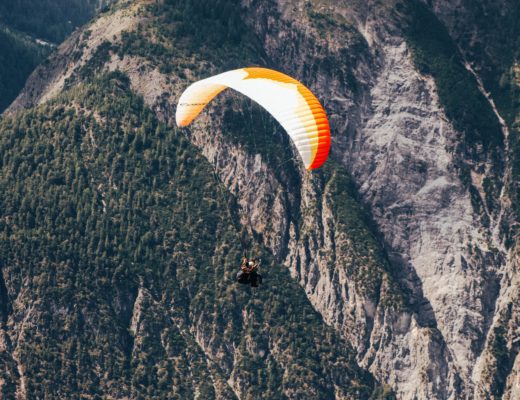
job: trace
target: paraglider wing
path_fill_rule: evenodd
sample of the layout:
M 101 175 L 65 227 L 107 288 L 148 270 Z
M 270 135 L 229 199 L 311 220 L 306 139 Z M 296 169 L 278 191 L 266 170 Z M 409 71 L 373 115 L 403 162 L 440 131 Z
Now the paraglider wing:
M 327 159 L 330 146 L 330 127 L 325 111 L 317 99 L 308 88 L 296 80 L 282 73 L 273 70 L 262 68 L 244 68 L 226 72 L 194 83 L 186 89 L 179 99 L 176 114 L 177 125 L 183 127 L 189 125 L 212 99 L 227 88 L 231 88 L 247 96 L 265 108 L 284 128 L 290 136 L 296 147 L 307 169 L 319 168 Z

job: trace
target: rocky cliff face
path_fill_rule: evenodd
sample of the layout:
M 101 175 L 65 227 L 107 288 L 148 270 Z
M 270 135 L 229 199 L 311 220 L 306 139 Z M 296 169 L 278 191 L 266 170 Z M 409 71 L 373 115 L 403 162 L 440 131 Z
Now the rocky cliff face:
M 213 38 L 202 38 L 196 45 L 184 44 L 189 35 L 157 28 L 168 23 L 159 15 L 173 16 L 183 12 L 181 6 L 153 6 L 137 1 L 104 15 L 63 44 L 51 60 L 34 73 L 25 90 L 10 108 L 10 113 L 44 102 L 93 75 L 109 70 L 121 70 L 129 76 L 132 87 L 161 120 L 173 126 L 176 100 L 189 81 L 229 67 L 254 63 L 281 69 L 305 82 L 323 100 L 331 121 L 333 140 L 331 160 L 321 172 L 310 175 L 289 158 L 293 151 L 280 129 L 255 106 L 235 95 L 226 93 L 185 134 L 212 166 L 219 181 L 237 202 L 239 223 L 247 235 L 266 246 L 275 259 L 287 267 L 323 320 L 355 347 L 357 363 L 393 389 L 399 399 L 514 398 L 518 396 L 518 260 L 515 230 L 515 160 L 512 154 L 515 118 L 503 116 L 506 103 L 492 82 L 499 79 L 494 71 L 512 70 L 487 55 L 497 51 L 490 43 L 491 30 L 474 16 L 479 12 L 451 2 L 391 2 L 263 1 L 247 0 L 225 17 L 239 13 L 236 29 L 247 32 L 246 41 L 229 34 L 219 54 L 211 50 Z M 221 338 L 202 317 L 192 326 L 197 341 L 209 360 L 219 359 Z M 238 399 L 247 397 L 235 368 L 242 362 L 243 352 L 218 365 Z M 282 367 L 288 365 L 272 343 L 268 350 Z M 195 21 L 205 21 L 207 14 L 195 8 Z M 132 328 L 137 333 L 139 314 L 134 313 Z M 462 21 L 469 35 L 457 34 Z M 456 76 L 463 88 L 454 87 L 451 76 Z M 271 135 L 272 139 L 250 139 L 256 135 Z M 515 10 L 513 2 L 504 2 L 503 8 Z M 475 43 L 490 49 L 482 55 Z M 141 290 L 136 304 L 148 298 Z M 296 396 L 289 387 L 284 393 L 290 397 Z M 335 398 L 347 396 L 338 389 Z
M 485 93 L 503 126 L 509 165 L 503 178 L 508 190 L 501 195 L 501 219 L 506 220 L 514 238 L 517 233 L 517 215 L 516 211 L 518 174 L 516 170 L 519 111 L 515 105 L 519 86 L 518 74 L 519 36 L 518 25 L 513 21 L 518 19 L 519 8 L 512 2 L 483 2 L 471 5 L 458 2 L 447 4 L 441 1 L 436 1 L 431 4 L 432 9 L 445 24 L 463 54 L 469 69 L 477 76 L 481 90 Z M 505 385 L 504 398 L 514 398 L 519 396 L 520 379 L 518 375 L 519 351 L 518 339 L 519 297 L 517 240 L 504 251 L 508 260 L 498 272 L 500 283 L 494 312 L 483 350 L 478 359 L 473 372 L 474 380 L 482 383 L 476 387 L 476 395 L 486 398 L 501 392 L 499 388 Z M 504 243 L 504 236 L 499 236 L 498 241 Z

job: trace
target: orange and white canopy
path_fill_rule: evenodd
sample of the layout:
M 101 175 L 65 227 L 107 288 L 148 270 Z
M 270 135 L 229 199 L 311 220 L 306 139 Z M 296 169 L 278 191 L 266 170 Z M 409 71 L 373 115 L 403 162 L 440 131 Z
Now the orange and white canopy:
M 194 83 L 185 90 L 179 100 L 176 113 L 176 121 L 178 126 L 183 127 L 189 125 L 212 99 L 225 89 L 231 88 L 247 96 L 265 108 L 285 129 L 293 141 L 305 165 L 308 170 L 319 168 L 327 159 L 330 146 L 330 128 L 326 114 L 320 103 L 310 90 L 296 80 L 282 73 L 273 70 L 262 68 L 243 68 L 226 72 Z

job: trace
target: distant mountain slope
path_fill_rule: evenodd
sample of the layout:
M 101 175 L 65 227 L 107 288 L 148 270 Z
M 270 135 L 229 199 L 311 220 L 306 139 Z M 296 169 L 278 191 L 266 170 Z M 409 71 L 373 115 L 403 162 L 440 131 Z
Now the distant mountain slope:
M 89 20 L 102 5 L 110 3 L 110 1 L 88 0 L 18 0 L 0 2 L 0 113 L 4 110 L 18 94 L 23 87 L 26 79 L 38 64 L 43 61 L 52 50 L 55 45 L 60 43 L 75 29 Z
M 88 21 L 93 15 L 102 2 L 98 0 L 18 0 L 16 1 L 5 1 L 0 4 L 0 22 L 12 28 L 25 33 L 33 37 L 48 41 L 57 44 L 63 41 L 74 29 Z
M 0 111 L 3 111 L 16 97 L 23 87 L 28 76 L 32 73 L 34 69 L 51 51 L 50 47 L 36 43 L 32 38 L 16 32 L 0 25 Z

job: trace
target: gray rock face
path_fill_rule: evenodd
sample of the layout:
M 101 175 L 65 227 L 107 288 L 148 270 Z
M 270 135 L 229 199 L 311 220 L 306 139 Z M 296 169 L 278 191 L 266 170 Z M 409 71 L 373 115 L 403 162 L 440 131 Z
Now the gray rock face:
M 396 385 L 401 389 L 407 386 L 407 377 L 413 383 L 400 393 L 403 398 L 428 397 L 449 398 L 486 396 L 478 391 L 482 377 L 473 369 L 483 349 L 495 311 L 495 304 L 501 287 L 511 290 L 510 285 L 500 281 L 500 273 L 511 268 L 508 255 L 495 228 L 507 209 L 494 214 L 486 210 L 492 222 L 490 230 L 483 225 L 480 216 L 472 206 L 470 195 L 461 180 L 457 167 L 456 143 L 461 140 L 441 108 L 433 80 L 416 73 L 405 43 L 379 23 L 369 22 L 358 28 L 366 38 L 370 53 L 377 56 L 370 61 L 379 68 L 365 68 L 360 64 L 354 70 L 359 82 L 368 82 L 367 94 L 361 103 L 356 105 L 349 87 L 337 87 L 337 81 L 320 71 L 315 79 L 315 88 L 327 98 L 340 100 L 327 107 L 332 113 L 334 131 L 339 137 L 334 141 L 342 154 L 343 163 L 351 170 L 364 200 L 368 204 L 388 247 L 390 260 L 400 268 L 402 280 L 412 293 L 412 305 L 420 325 L 433 328 L 430 339 L 443 350 L 432 355 L 416 354 L 417 359 L 435 364 L 428 379 L 412 376 L 413 365 L 405 374 L 404 382 Z M 325 315 L 337 313 L 340 301 L 336 300 L 323 307 L 323 293 L 315 288 L 307 290 L 319 310 Z M 282 50 L 289 44 L 278 35 L 278 40 L 268 36 L 265 44 L 274 59 L 285 61 Z M 486 173 L 473 171 L 471 184 L 478 189 L 483 200 L 482 182 Z M 378 376 L 378 372 L 387 370 L 383 362 L 376 360 L 370 369 Z M 327 47 L 333 55 L 340 38 L 336 37 Z M 418 381 L 433 391 L 415 392 Z M 381 351 L 383 360 L 393 351 L 386 349 Z M 339 7 L 332 12 L 343 15 L 345 10 Z M 323 271 L 316 280 L 328 280 Z M 503 196 L 501 205 L 507 208 L 508 200 Z M 288 7 L 279 6 L 286 16 Z M 306 34 L 312 37 L 312 30 L 306 29 Z M 325 292 L 331 293 L 330 278 L 328 288 Z M 371 21 L 369 12 L 364 21 Z
M 514 155 L 508 153 L 511 149 L 511 138 L 518 134 L 518 128 L 505 123 L 504 119 L 510 110 L 504 109 L 503 100 L 494 98 L 498 93 L 508 71 L 514 71 L 518 64 L 518 42 L 519 28 L 517 22 L 520 11 L 517 2 L 508 0 L 500 1 L 485 1 L 472 4 L 457 1 L 449 2 L 439 0 L 428 3 L 432 10 L 447 28 L 465 59 L 467 66 L 477 78 L 481 90 L 487 97 L 502 125 L 506 141 L 506 154 L 510 158 L 502 179 L 506 189 L 500 195 L 501 210 L 494 220 L 494 241 L 505 256 L 505 260 L 497 271 L 496 279 L 499 284 L 494 308 L 488 315 L 489 326 L 472 374 L 472 379 L 475 383 L 474 398 L 489 398 L 493 397 L 514 398 L 519 396 L 518 353 L 519 349 L 518 338 L 518 321 L 520 317 L 519 298 L 520 285 L 518 281 L 518 254 L 516 245 L 509 249 L 503 249 L 504 238 L 497 226 L 506 225 L 512 232 L 516 232 L 517 222 L 511 214 L 512 200 L 509 196 L 516 184 L 513 179 L 511 167 Z M 504 352 L 508 355 L 499 359 L 497 339 L 501 334 L 505 343 Z M 501 379 L 505 385 L 503 395 L 498 387 Z M 518 113 L 508 118 L 518 121 Z M 520 85 L 517 79 L 513 84 Z
M 481 332 L 485 323 L 485 297 L 489 292 L 484 278 L 479 271 L 479 265 L 471 265 L 467 248 L 470 243 L 484 253 L 489 245 L 474 218 L 469 195 L 463 188 L 453 164 L 452 156 L 448 151 L 450 139 L 456 134 L 438 106 L 433 82 L 415 74 L 405 43 L 398 46 L 389 46 L 384 50 L 385 66 L 372 91 L 372 112 L 364 126 L 360 127 L 358 136 L 348 160 L 364 198 L 372 207 L 373 214 L 390 248 L 390 257 L 395 264 L 400 265 L 417 299 L 416 310 L 425 324 L 439 328 L 453 358 L 452 370 L 461 374 L 466 382 L 474 362 L 473 345 L 481 340 Z

